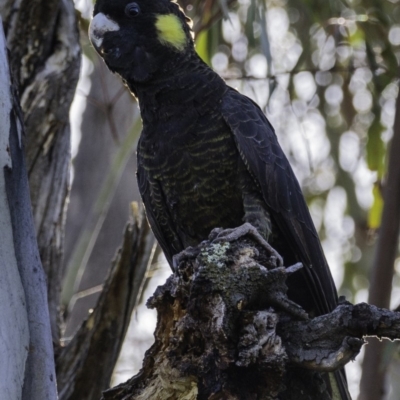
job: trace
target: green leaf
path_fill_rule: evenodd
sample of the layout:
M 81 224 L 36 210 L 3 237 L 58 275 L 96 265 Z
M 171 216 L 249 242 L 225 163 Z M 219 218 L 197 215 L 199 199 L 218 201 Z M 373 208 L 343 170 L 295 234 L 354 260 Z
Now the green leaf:
M 208 38 L 209 34 L 208 31 L 203 30 L 199 33 L 196 38 L 196 49 L 197 53 L 202 60 L 211 67 L 211 62 L 209 53 L 208 48 Z
M 377 171 L 379 180 L 383 177 L 385 168 L 385 164 L 384 160 L 385 156 L 385 145 L 382 139 L 381 135 L 385 128 L 383 126 L 380 121 L 380 114 L 375 116 L 374 120 L 368 130 L 368 139 L 366 147 L 367 155 L 367 162 L 368 168 L 372 171 Z
M 373 196 L 374 200 L 372 206 L 369 211 L 368 216 L 368 226 L 372 229 L 378 229 L 381 223 L 381 218 L 383 207 L 384 202 L 382 196 L 381 191 L 378 185 L 379 184 L 375 184 L 373 188 Z
M 248 44 L 250 48 L 251 48 L 255 47 L 256 43 L 255 37 L 254 34 L 254 28 L 253 24 L 255 20 L 256 21 L 259 22 L 257 16 L 258 12 L 257 7 L 256 0 L 251 0 L 251 3 L 247 11 L 247 16 L 245 25 L 244 30 L 246 36 L 248 40 Z
M 349 42 L 352 47 L 359 47 L 363 45 L 365 40 L 365 35 L 363 30 L 359 28 L 357 28 L 349 37 Z
M 262 3 L 263 6 L 260 11 L 261 30 L 261 48 L 266 58 L 269 72 L 272 71 L 272 57 L 270 43 L 267 31 L 266 9 L 265 5 L 266 4 Z

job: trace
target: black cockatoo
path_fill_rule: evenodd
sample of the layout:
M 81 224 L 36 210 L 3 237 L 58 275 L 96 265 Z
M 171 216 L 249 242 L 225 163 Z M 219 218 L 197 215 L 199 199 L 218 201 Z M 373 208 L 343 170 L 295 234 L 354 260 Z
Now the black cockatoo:
M 138 183 L 150 225 L 170 264 L 177 253 L 206 239 L 213 228 L 234 228 L 249 222 L 283 256 L 285 266 L 300 262 L 305 266 L 288 281 L 289 297 L 300 305 L 311 315 L 320 315 L 332 311 L 337 305 L 337 293 L 319 239 L 297 180 L 278 142 L 273 128 L 260 108 L 252 100 L 226 85 L 223 79 L 201 60 L 196 53 L 189 20 L 177 4 L 170 0 L 97 0 L 89 32 L 91 41 L 111 71 L 119 74 L 139 102 L 143 125 L 143 129 L 138 146 Z M 344 373 L 340 371 L 330 375 L 332 398 L 349 399 Z

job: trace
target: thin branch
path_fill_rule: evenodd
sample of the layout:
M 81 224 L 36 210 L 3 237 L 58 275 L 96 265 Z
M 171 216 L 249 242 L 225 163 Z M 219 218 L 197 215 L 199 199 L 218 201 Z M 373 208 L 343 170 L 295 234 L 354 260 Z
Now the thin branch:
M 302 72 L 309 72 L 313 74 L 320 72 L 328 73 L 331 72 L 339 72 L 352 74 L 359 69 L 363 69 L 367 66 L 363 66 L 355 67 L 351 65 L 348 67 L 335 66 L 327 70 L 322 70 L 318 68 L 300 68 L 287 71 L 278 72 L 272 75 L 268 75 L 265 77 L 257 77 L 252 75 L 238 76 L 231 76 L 228 74 L 221 73 L 221 75 L 226 81 L 233 80 L 242 80 L 265 81 L 272 80 L 287 75 L 293 75 Z M 375 73 L 377 69 L 382 70 L 382 67 L 376 68 L 375 69 L 371 67 L 370 70 Z
M 393 138 L 390 146 L 387 181 L 384 191 L 384 203 L 381 226 L 379 232 L 377 247 L 375 256 L 372 267 L 371 273 L 369 297 L 369 303 L 380 307 L 389 308 L 392 288 L 392 283 L 394 271 L 394 263 L 397 251 L 400 223 L 400 164 L 397 157 L 400 153 L 400 94 L 397 98 Z M 372 340 L 366 348 L 363 365 L 363 373 L 360 386 L 360 400 L 378 400 L 382 398 L 385 392 L 384 387 L 384 381 L 386 373 L 386 367 L 383 363 L 383 352 L 385 343 L 376 340 Z
M 77 291 L 86 266 L 107 213 L 110 204 L 121 176 L 130 157 L 136 146 L 135 144 L 138 138 L 141 124 L 139 116 L 135 121 L 130 131 L 127 135 L 114 158 L 109 174 L 106 176 L 96 201 L 93 207 L 93 212 L 89 220 L 83 228 L 79 237 L 76 242 L 77 244 L 71 256 L 62 292 L 61 299 L 63 305 L 67 307 L 73 295 Z

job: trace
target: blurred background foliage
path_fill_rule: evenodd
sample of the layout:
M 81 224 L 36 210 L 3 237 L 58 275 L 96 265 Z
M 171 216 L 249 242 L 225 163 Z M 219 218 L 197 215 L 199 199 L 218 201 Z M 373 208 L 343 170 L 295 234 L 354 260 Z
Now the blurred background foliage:
M 380 223 L 387 166 L 387 156 L 392 136 L 398 90 L 398 69 L 400 53 L 400 0 L 183 0 L 179 3 L 193 21 L 197 50 L 202 59 L 241 92 L 254 99 L 263 109 L 275 128 L 278 138 L 301 184 L 340 293 L 353 302 L 366 301 L 368 297 L 369 273 Z M 90 288 L 99 286 L 106 271 L 99 273 L 99 260 L 91 260 L 96 252 L 96 241 L 101 235 L 104 219 L 112 211 L 114 199 L 119 196 L 116 188 L 127 164 L 129 169 L 120 185 L 130 200 L 138 199 L 133 162 L 127 162 L 134 152 L 133 144 L 138 136 L 136 105 L 129 99 L 121 99 L 121 86 L 117 79 L 105 78 L 107 72 L 89 44 L 86 33 L 92 5 L 90 1 L 75 0 L 81 20 L 84 66 L 72 116 L 75 121 L 86 120 L 86 131 L 76 124 L 73 152 L 86 161 L 96 158 L 90 143 L 84 148 L 82 144 L 93 120 L 103 118 L 104 129 L 97 127 L 93 135 L 103 138 L 109 163 L 102 162 L 100 175 L 90 190 L 86 183 L 76 189 L 72 188 L 71 209 L 80 210 L 68 216 L 70 226 L 77 226 L 77 230 L 67 229 L 67 263 L 71 272 L 64 300 L 67 305 L 72 295 L 77 315 L 85 315 L 97 296 L 81 304 L 76 300 L 99 292 Z M 96 198 L 96 192 L 107 180 L 116 183 L 102 188 L 111 190 L 104 204 L 81 206 L 87 190 Z M 400 305 L 400 258 L 396 259 L 392 299 L 392 308 Z M 114 233 L 122 230 L 130 208 L 121 201 L 117 205 L 121 217 L 118 225 L 115 218 L 111 218 Z M 107 244 L 98 244 L 103 260 L 110 259 L 118 243 L 118 236 L 115 241 L 106 239 Z M 354 363 L 349 372 L 350 389 L 357 394 L 360 370 Z M 126 358 L 130 351 L 125 349 L 125 366 L 121 367 L 131 377 L 132 359 Z M 397 400 L 400 396 L 392 384 L 389 397 Z M 133 336 L 128 346 L 138 347 L 138 341 L 147 341 Z M 91 248 L 82 257 L 78 254 L 89 241 Z M 130 143 L 131 152 L 121 151 L 124 143 Z M 85 171 L 100 170 L 95 164 L 90 167 L 85 165 Z M 86 230 L 90 232 L 90 238 L 82 239 L 81 233 Z M 78 168 L 75 160 L 74 176 L 78 175 L 83 167 Z M 397 354 L 394 346 L 387 357 Z M 71 333 L 76 323 L 68 328 Z
M 379 227 L 382 205 L 382 188 L 385 176 L 387 146 L 391 137 L 397 96 L 398 60 L 400 37 L 400 8 L 396 1 L 316 1 L 293 0 L 281 1 L 243 0 L 231 5 L 209 1 L 185 5 L 199 30 L 206 28 L 210 13 L 225 16 L 208 29 L 200 32 L 198 51 L 201 57 L 226 79 L 230 84 L 257 101 L 264 110 L 274 126 L 281 143 L 302 185 L 338 285 L 350 301 L 366 299 L 367 273 L 376 231 Z

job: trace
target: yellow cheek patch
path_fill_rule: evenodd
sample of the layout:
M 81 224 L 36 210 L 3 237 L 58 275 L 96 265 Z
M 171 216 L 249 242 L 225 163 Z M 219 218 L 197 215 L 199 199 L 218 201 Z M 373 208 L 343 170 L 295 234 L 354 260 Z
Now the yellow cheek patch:
M 173 14 L 167 14 L 165 15 L 158 15 L 156 19 L 156 27 L 158 31 L 158 38 L 161 43 L 172 46 L 181 51 L 184 50 L 186 43 L 186 35 L 181 22 L 177 16 Z

